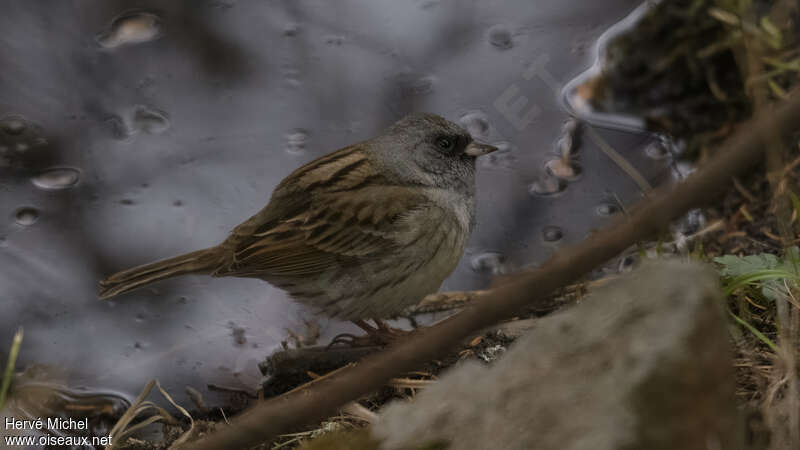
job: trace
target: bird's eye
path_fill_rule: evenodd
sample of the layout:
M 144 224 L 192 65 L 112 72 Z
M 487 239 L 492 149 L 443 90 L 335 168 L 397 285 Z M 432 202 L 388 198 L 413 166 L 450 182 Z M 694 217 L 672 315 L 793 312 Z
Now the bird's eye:
M 439 138 L 436 143 L 437 143 L 438 147 L 444 150 L 448 150 L 452 149 L 453 145 L 453 141 L 447 138 Z

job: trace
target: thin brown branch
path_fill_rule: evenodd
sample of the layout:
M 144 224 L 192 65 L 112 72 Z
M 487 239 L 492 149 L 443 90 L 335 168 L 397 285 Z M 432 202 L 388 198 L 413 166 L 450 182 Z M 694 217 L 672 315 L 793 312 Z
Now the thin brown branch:
M 379 388 L 396 375 L 416 369 L 425 362 L 440 357 L 471 333 L 515 315 L 523 306 L 536 302 L 556 289 L 574 281 L 635 243 L 652 236 L 690 209 L 705 205 L 719 194 L 735 176 L 759 161 L 764 151 L 766 138 L 796 130 L 800 121 L 800 95 L 794 91 L 787 101 L 742 126 L 702 168 L 670 192 L 659 190 L 650 200 L 634 210 L 629 217 L 623 217 L 585 242 L 559 253 L 541 268 L 510 276 L 479 299 L 475 305 L 433 327 L 423 330 L 381 353 L 365 358 L 361 363 L 296 394 L 261 403 L 233 420 L 231 425 L 187 447 L 200 450 L 212 450 L 224 448 L 245 448 L 267 440 L 295 426 L 315 422 L 331 415 L 342 405 Z

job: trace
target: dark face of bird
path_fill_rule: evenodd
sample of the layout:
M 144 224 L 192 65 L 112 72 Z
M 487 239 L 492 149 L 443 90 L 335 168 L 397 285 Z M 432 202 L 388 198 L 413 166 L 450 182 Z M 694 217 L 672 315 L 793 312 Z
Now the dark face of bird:
M 475 142 L 464 128 L 437 115 L 426 113 L 417 113 L 405 117 L 390 127 L 386 133 L 373 140 L 374 148 L 384 162 L 388 164 L 394 173 L 405 181 L 443 188 L 449 188 L 472 193 L 474 186 L 475 161 L 477 157 L 495 151 L 496 147 Z

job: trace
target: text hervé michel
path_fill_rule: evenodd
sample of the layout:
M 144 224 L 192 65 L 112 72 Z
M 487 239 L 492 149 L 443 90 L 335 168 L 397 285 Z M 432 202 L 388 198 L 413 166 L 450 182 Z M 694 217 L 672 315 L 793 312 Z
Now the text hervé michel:
M 65 431 L 88 430 L 88 418 L 80 419 L 66 419 L 57 417 L 44 419 L 40 418 L 29 420 L 18 419 L 11 417 L 5 417 L 5 430 L 38 430 Z

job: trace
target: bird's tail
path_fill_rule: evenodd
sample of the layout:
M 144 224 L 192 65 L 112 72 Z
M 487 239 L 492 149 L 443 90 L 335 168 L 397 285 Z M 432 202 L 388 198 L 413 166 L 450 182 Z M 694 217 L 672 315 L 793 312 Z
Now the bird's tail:
M 212 247 L 129 269 L 112 275 L 100 282 L 99 299 L 107 299 L 122 293 L 130 291 L 160 280 L 181 275 L 211 273 L 221 262 L 221 253 L 219 247 Z

